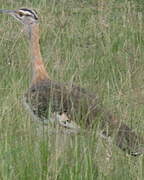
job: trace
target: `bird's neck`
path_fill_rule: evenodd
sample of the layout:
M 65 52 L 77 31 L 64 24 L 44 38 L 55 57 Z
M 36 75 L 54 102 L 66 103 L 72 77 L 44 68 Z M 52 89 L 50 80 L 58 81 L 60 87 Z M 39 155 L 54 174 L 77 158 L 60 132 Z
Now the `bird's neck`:
M 34 25 L 30 25 L 29 29 L 30 41 L 32 56 L 32 72 L 33 70 L 32 79 L 32 83 L 35 83 L 41 80 L 47 79 L 48 78 L 48 74 L 44 66 L 41 54 L 39 40 L 39 25 L 37 24 L 32 24 Z

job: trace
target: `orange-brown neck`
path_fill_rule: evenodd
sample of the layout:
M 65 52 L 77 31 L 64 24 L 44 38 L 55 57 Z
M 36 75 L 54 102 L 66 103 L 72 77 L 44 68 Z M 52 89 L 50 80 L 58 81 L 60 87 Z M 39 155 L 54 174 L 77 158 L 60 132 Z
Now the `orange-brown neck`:
M 45 68 L 43 63 L 40 49 L 39 38 L 39 25 L 37 24 L 33 24 L 32 26 L 31 24 L 30 31 L 30 35 L 32 51 L 32 55 L 33 61 L 32 68 L 33 72 L 32 79 L 32 83 L 36 83 L 41 80 L 47 79 L 48 78 L 48 74 Z

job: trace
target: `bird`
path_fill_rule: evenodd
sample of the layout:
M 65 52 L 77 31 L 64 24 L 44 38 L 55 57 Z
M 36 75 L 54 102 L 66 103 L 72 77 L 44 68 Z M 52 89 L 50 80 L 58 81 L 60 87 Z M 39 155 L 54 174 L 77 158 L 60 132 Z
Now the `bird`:
M 89 129 L 93 128 L 96 122 L 97 117 L 101 117 L 100 127 L 102 131 L 102 135 L 105 137 L 109 137 L 114 136 L 114 141 L 117 146 L 124 151 L 133 156 L 136 156 L 144 153 L 144 141 L 142 137 L 135 132 L 127 125 L 121 121 L 105 108 L 103 106 L 96 94 L 74 84 L 64 83 L 58 82 L 52 79 L 49 74 L 44 65 L 40 49 L 39 18 L 37 13 L 35 10 L 26 8 L 19 8 L 21 9 L 11 10 L 1 9 L 0 13 L 7 14 L 13 16 L 17 20 L 23 24 L 27 32 L 30 43 L 30 47 L 32 59 L 32 76 L 30 86 L 24 94 L 23 97 L 23 101 L 27 110 L 29 111 L 34 118 L 34 120 L 47 126 L 51 124 L 56 124 L 60 127 L 63 127 L 66 131 L 67 129 L 71 132 L 76 133 L 83 129 Z

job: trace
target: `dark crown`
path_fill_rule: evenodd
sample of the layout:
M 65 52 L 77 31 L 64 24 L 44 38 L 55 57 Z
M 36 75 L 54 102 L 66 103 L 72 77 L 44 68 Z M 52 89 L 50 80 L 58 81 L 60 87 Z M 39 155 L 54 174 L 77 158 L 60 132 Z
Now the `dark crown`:
M 33 17 L 37 20 L 38 20 L 38 16 L 36 11 L 34 10 L 29 9 L 25 8 L 22 8 L 18 10 L 23 13 L 27 16 L 29 16 L 33 15 Z

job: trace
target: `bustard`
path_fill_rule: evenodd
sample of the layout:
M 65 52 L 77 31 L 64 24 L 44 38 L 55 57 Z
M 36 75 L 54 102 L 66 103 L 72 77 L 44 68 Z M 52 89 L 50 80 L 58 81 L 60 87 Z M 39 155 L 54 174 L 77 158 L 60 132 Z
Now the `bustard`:
M 144 148 L 140 145 L 143 145 L 143 139 L 130 129 L 127 125 L 120 121 L 109 112 L 105 111 L 98 101 L 98 100 L 95 94 L 89 92 L 82 88 L 78 87 L 74 85 L 63 84 L 53 81 L 49 76 L 44 66 L 41 55 L 39 41 L 39 26 L 37 13 L 33 10 L 25 8 L 23 8 L 16 10 L 0 10 L 0 13 L 4 13 L 8 14 L 12 16 L 23 24 L 26 28 L 29 36 L 30 42 L 30 46 L 32 53 L 32 71 L 33 71 L 31 84 L 30 87 L 24 95 L 25 103 L 28 108 L 37 119 L 38 121 L 43 123 L 44 125 L 53 122 L 59 124 L 59 125 L 69 129 L 78 131 L 79 129 L 80 122 L 82 119 L 85 128 L 92 127 L 95 123 L 94 121 L 99 113 L 101 113 L 101 122 L 103 130 L 104 128 L 103 134 L 106 136 L 115 135 L 115 142 L 118 147 L 132 155 L 138 155 L 144 153 Z

